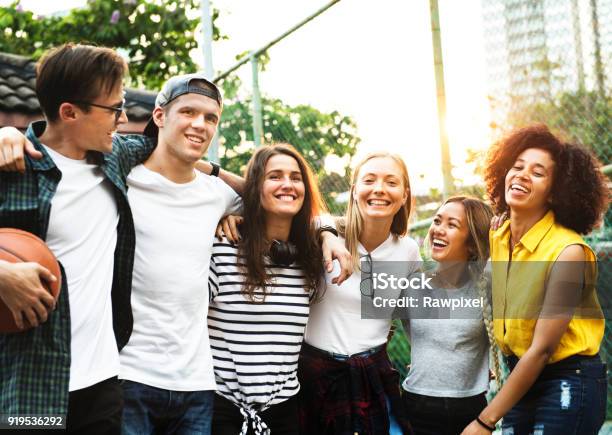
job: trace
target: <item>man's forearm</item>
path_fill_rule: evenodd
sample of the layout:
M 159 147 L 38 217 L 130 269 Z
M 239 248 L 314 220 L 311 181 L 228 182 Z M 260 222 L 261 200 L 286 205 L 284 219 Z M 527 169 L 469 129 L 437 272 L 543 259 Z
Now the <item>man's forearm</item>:
M 241 177 L 223 169 L 220 169 L 219 174 L 219 178 L 232 188 L 238 195 L 242 195 L 244 191 L 245 180 Z M 210 175 L 212 171 L 212 165 L 208 162 L 203 160 L 199 160 L 195 165 L 196 169 L 208 175 Z

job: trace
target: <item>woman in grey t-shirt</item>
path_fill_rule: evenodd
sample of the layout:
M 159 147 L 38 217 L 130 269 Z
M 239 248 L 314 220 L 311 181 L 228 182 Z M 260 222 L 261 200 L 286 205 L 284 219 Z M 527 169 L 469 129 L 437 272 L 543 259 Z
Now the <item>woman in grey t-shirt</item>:
M 478 199 L 459 196 L 448 199 L 436 213 L 428 234 L 433 259 L 436 263 L 435 271 L 431 275 L 431 288 L 410 291 L 416 302 L 408 311 L 404 324 L 411 342 L 411 369 L 402 385 L 406 392 L 405 397 L 412 424 L 416 434 L 457 435 L 472 421 L 487 404 L 485 396 L 489 382 L 489 347 L 493 342 L 491 312 L 484 270 L 489 255 L 488 231 L 492 213 L 489 207 Z M 499 377 L 498 353 L 494 351 L 495 371 Z

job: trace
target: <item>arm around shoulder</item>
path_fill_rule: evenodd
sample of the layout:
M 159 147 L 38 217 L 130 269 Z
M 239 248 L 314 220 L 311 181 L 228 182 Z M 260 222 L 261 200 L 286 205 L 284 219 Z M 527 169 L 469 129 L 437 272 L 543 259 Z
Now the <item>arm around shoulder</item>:
M 143 135 L 135 134 L 115 134 L 113 137 L 113 155 L 116 155 L 121 163 L 122 170 L 126 176 L 130 172 L 132 168 L 142 163 L 149 158 L 157 145 L 157 140 Z
M 238 195 L 242 195 L 244 191 L 245 182 L 244 178 L 223 169 L 219 168 L 218 177 L 235 191 Z M 213 166 L 209 161 L 201 160 L 196 163 L 196 169 L 201 172 L 207 175 L 212 175 L 213 170 Z

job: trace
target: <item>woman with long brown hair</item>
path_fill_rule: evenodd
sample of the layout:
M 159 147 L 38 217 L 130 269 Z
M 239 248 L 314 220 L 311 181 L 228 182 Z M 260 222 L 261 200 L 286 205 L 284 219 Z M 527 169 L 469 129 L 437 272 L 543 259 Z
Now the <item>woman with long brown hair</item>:
M 218 435 L 255 434 L 297 434 L 298 409 L 296 395 L 300 388 L 297 376 L 297 364 L 311 299 L 315 298 L 323 270 L 323 259 L 314 220 L 323 207 L 312 173 L 304 159 L 290 144 L 277 144 L 263 147 L 257 150 L 248 164 L 243 199 L 245 222 L 241 229 L 242 241 L 235 246 L 224 238 L 213 246 L 209 287 L 212 293 L 208 321 L 215 375 L 218 388 L 213 415 L 213 434 Z

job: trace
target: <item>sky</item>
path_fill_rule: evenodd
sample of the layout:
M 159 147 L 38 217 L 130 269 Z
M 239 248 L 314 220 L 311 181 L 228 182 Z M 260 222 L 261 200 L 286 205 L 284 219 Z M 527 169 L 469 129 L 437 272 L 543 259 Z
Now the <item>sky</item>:
M 336 110 L 355 119 L 361 139 L 357 157 L 371 151 L 384 150 L 399 153 L 407 163 L 413 184 L 421 191 L 441 186 L 440 152 L 429 6 L 429 0 L 343 0 L 269 50 L 270 61 L 265 72 L 260 73 L 260 89 L 263 94 L 281 99 L 288 104 L 309 104 L 323 111 Z M 468 183 L 476 181 L 471 168 L 464 164 L 467 149 L 485 149 L 490 142 L 488 105 L 486 97 L 486 72 L 480 0 L 439 0 L 447 101 L 447 122 L 454 174 Z M 327 3 L 323 0 L 211 0 L 213 6 L 221 11 L 217 24 L 230 39 L 213 43 L 213 66 L 216 71 L 222 71 L 233 65 L 237 54 L 260 47 Z M 57 6 L 46 0 L 22 0 L 23 7 L 44 15 L 57 10 Z M 243 67 L 238 71 L 245 85 L 251 87 L 250 67 Z M 60 8 L 66 9 L 84 4 L 84 0 L 62 0 Z M 10 1 L 0 0 L 1 5 Z

